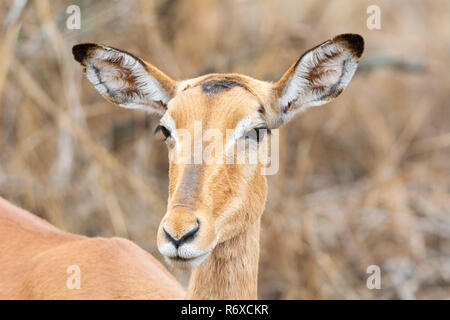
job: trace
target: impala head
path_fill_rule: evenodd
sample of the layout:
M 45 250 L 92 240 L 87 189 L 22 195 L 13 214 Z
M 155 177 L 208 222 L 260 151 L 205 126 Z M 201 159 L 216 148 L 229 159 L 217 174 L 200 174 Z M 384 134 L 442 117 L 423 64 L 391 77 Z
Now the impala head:
M 126 52 L 112 48 L 94 44 L 80 44 L 73 48 L 74 58 L 84 66 L 87 77 L 107 100 L 126 108 L 139 108 L 156 114 L 161 118 L 157 131 L 166 142 L 169 151 L 170 171 L 169 196 L 167 210 L 158 230 L 158 246 L 161 253 L 174 265 L 182 268 L 195 267 L 205 259 L 217 244 L 228 240 L 245 231 L 248 226 L 256 221 L 262 213 L 267 192 L 266 179 L 261 173 L 261 163 L 239 162 L 235 160 L 245 152 L 257 152 L 267 148 L 270 130 L 277 128 L 297 114 L 312 106 L 319 106 L 336 98 L 344 89 L 352 78 L 363 50 L 363 39 L 359 35 L 347 34 L 335 37 L 308 51 L 274 84 L 235 74 L 213 74 L 178 82 L 173 80 L 150 64 Z M 214 161 L 209 161 L 204 157 L 207 150 L 214 156 Z M 237 148 L 240 143 L 246 148 Z M 198 143 L 199 132 L 202 143 Z

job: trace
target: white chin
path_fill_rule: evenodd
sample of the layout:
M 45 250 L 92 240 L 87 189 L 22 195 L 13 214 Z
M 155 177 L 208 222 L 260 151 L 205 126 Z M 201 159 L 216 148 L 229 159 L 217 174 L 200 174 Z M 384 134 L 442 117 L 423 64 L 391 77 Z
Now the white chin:
M 166 262 L 170 265 L 176 268 L 184 270 L 189 270 L 197 267 L 209 256 L 209 252 L 200 256 L 193 258 L 187 259 L 173 258 L 165 257 Z

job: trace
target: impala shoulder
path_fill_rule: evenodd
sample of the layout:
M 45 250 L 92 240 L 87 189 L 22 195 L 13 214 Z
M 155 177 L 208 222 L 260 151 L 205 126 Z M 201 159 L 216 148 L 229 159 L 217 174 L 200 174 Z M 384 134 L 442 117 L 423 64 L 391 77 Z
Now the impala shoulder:
M 181 287 L 171 275 L 147 252 L 128 240 L 120 238 L 111 238 L 93 237 L 66 243 L 40 253 L 33 257 L 31 267 L 25 276 L 23 297 L 35 299 L 45 298 L 68 299 L 75 299 L 79 298 L 88 299 L 153 299 L 182 298 L 184 293 Z M 75 276 L 79 276 L 81 286 L 80 290 L 70 290 L 67 286 L 68 281 Z

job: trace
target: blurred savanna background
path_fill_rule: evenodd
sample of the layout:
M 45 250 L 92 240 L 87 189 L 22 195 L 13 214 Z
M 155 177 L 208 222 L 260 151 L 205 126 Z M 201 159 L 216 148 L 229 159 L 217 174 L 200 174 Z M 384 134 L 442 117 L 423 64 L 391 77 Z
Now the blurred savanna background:
M 301 115 L 280 130 L 280 168 L 278 174 L 269 177 L 269 194 L 263 218 L 259 283 L 259 297 L 269 299 L 415 299 L 450 298 L 450 24 L 450 1 L 291 1 L 223 0 L 87 1 L 9 0 L 0 2 L 0 196 L 44 218 L 61 229 L 90 236 L 122 236 L 132 240 L 163 261 L 156 247 L 156 230 L 165 210 L 168 182 L 167 146 L 152 135 L 158 120 L 142 112 L 118 108 L 104 100 L 84 77 L 80 66 L 72 59 L 71 46 L 83 42 L 96 42 L 129 51 L 152 63 L 175 79 L 185 79 L 213 72 L 238 72 L 260 79 L 276 81 L 304 51 L 340 33 L 359 33 L 365 38 L 366 46 L 359 68 L 348 88 L 336 101 Z M 381 289 L 368 289 L 366 285 L 369 265 L 378 265 L 381 271 Z M 80 6 L 81 29 L 67 29 L 66 22 L 71 15 L 65 11 L 72 4 Z M 381 29 L 369 30 L 367 7 L 377 4 L 381 13 Z M 189 274 L 173 270 L 176 277 L 185 284 Z

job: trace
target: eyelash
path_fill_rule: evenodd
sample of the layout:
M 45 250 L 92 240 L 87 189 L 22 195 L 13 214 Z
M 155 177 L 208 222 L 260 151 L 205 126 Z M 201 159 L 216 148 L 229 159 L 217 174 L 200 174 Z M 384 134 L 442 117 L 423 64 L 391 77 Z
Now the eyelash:
M 155 134 L 156 134 L 160 131 L 161 131 L 165 138 L 164 141 L 168 139 L 171 135 L 171 132 L 165 127 L 161 125 L 158 125 L 155 130 L 154 133 Z
M 260 130 L 266 130 L 267 134 L 271 135 L 271 130 L 269 128 L 265 127 L 256 127 L 251 130 L 243 137 L 247 138 L 245 139 L 250 138 L 249 134 L 254 131 L 256 132 L 256 142 L 258 143 L 262 140 L 263 136 L 261 135 Z

